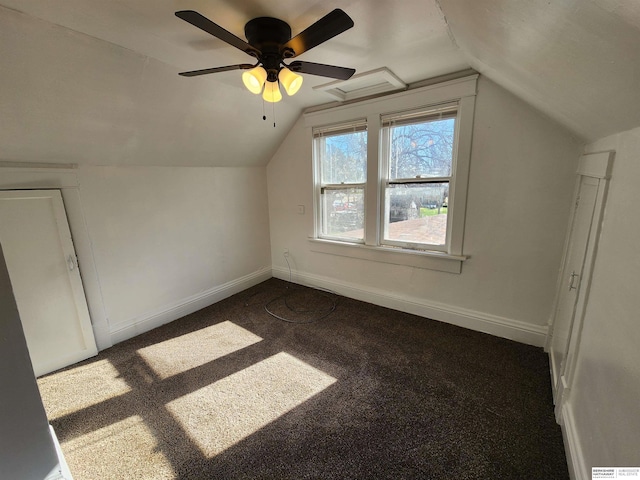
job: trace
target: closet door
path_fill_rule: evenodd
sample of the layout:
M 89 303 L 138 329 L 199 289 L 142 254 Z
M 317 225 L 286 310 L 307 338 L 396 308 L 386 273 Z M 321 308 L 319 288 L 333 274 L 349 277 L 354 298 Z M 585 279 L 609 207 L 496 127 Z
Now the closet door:
M 583 314 L 588 295 L 591 270 L 595 257 L 596 247 L 603 210 L 611 158 L 611 154 L 607 152 L 598 154 L 584 155 L 580 160 L 577 186 L 574 198 L 575 202 L 557 297 L 557 301 L 549 347 L 549 352 L 551 363 L 553 392 L 556 405 L 556 416 L 561 422 L 561 405 L 570 388 L 572 368 L 579 350 Z
M 75 252 L 60 192 L 55 190 L 0 191 L 0 238 L 35 374 L 39 376 L 69 365 L 97 354 L 96 346 Z

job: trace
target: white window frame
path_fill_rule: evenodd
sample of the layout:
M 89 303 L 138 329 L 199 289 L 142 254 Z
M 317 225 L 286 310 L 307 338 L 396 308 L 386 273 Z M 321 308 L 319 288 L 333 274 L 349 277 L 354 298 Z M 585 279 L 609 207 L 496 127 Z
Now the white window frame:
M 381 203 L 384 198 L 384 208 L 380 208 L 380 226 L 381 230 L 380 241 L 380 246 L 392 246 L 414 250 L 437 251 L 448 252 L 450 243 L 451 220 L 454 215 L 447 215 L 447 222 L 445 244 L 440 245 L 385 239 L 386 228 L 388 224 L 389 212 L 390 205 L 385 204 L 387 191 L 391 185 L 414 184 L 449 183 L 450 197 L 454 196 L 455 189 L 456 167 L 455 163 L 458 133 L 458 102 L 451 102 L 443 105 L 437 105 L 410 111 L 396 112 L 381 116 L 380 181 L 381 188 L 380 193 Z M 401 121 L 411 117 L 421 120 L 437 119 L 443 115 L 456 119 L 454 133 L 451 170 L 449 176 L 437 177 L 403 178 L 393 179 L 389 178 L 390 172 L 390 150 L 391 146 L 390 129 L 397 120 Z M 453 208 L 447 209 L 453 212 Z
M 328 136 L 367 131 L 367 126 L 366 119 L 358 119 L 351 121 L 335 125 L 319 127 L 313 129 L 313 151 L 314 159 L 319 160 L 314 162 L 315 181 L 315 197 L 317 197 L 316 208 L 316 235 L 320 238 L 351 243 L 364 243 L 364 239 L 359 239 L 336 235 L 324 234 L 324 225 L 328 212 L 324 211 L 322 207 L 322 196 L 325 189 L 336 190 L 347 188 L 360 188 L 363 190 L 366 206 L 366 195 L 367 179 L 362 183 L 351 182 L 347 183 L 344 182 L 339 184 L 322 182 L 322 163 L 320 160 L 322 155 L 317 140 Z
M 455 273 L 460 273 L 463 261 L 468 257 L 463 254 L 463 243 L 472 134 L 478 74 L 446 82 L 409 90 L 396 94 L 371 99 L 356 103 L 305 113 L 305 126 L 311 129 L 323 126 L 346 123 L 355 118 L 366 118 L 368 135 L 367 148 L 367 184 L 365 188 L 365 234 L 364 245 L 324 239 L 318 236 L 320 207 L 319 203 L 317 168 L 314 168 L 314 231 L 311 238 L 313 250 L 318 252 Z M 382 244 L 382 212 L 385 173 L 381 154 L 382 146 L 381 137 L 382 117 L 390 113 L 430 108 L 457 101 L 456 139 L 452 173 L 455 177 L 452 191 L 450 184 L 447 236 L 448 240 L 445 251 L 408 249 Z

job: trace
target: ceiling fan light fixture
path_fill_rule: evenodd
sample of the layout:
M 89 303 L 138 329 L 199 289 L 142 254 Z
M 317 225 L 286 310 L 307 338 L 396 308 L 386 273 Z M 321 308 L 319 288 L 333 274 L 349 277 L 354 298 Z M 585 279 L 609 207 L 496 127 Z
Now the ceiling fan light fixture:
M 288 68 L 284 66 L 280 71 L 278 77 L 280 82 L 289 96 L 293 95 L 299 90 L 302 85 L 303 81 L 303 77 L 295 73 Z
M 277 81 L 275 82 L 267 81 L 264 88 L 263 95 L 263 99 L 268 102 L 273 103 L 278 102 L 282 100 L 282 95 L 280 91 L 279 86 Z
M 253 57 L 255 65 L 244 63 L 184 72 L 179 72 L 179 76 L 190 77 L 234 70 L 243 70 L 243 83 L 249 91 L 255 94 L 262 94 L 264 101 L 274 103 L 282 100 L 280 83 L 290 97 L 300 89 L 303 82 L 302 73 L 344 80 L 348 79 L 355 73 L 355 69 L 296 60 L 291 63 L 289 68 L 285 67 L 284 59 L 292 59 L 348 30 L 354 26 L 354 22 L 343 10 L 336 8 L 292 38 L 291 28 L 285 21 L 271 17 L 259 17 L 248 20 L 244 29 L 247 42 L 193 10 L 183 10 L 175 12 L 176 16 L 192 25 Z
M 262 93 L 263 87 L 267 78 L 267 72 L 262 66 L 258 66 L 250 70 L 246 71 L 242 74 L 242 79 L 245 86 L 251 93 L 258 94 Z

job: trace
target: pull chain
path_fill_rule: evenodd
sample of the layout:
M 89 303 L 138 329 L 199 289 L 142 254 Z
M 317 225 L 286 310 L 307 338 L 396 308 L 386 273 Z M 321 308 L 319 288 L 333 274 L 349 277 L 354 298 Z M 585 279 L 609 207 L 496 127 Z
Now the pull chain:
M 263 114 L 262 118 L 264 122 L 268 118 L 266 117 L 265 108 L 265 101 L 263 96 L 262 103 Z M 272 110 L 274 121 L 273 125 L 275 129 L 276 128 L 275 115 L 275 102 L 271 102 L 272 104 Z M 272 96 L 273 98 L 273 85 L 271 85 L 271 90 Z
M 276 127 L 275 118 L 275 102 L 272 101 L 272 110 L 274 121 L 274 128 Z M 273 101 L 274 97 L 274 93 L 273 95 L 275 81 L 274 82 L 270 84 L 271 90 L 271 98 Z
M 275 103 L 272 103 L 272 109 L 274 122 L 273 125 L 275 129 L 276 127 L 276 123 L 275 119 L 276 121 L 275 112 Z

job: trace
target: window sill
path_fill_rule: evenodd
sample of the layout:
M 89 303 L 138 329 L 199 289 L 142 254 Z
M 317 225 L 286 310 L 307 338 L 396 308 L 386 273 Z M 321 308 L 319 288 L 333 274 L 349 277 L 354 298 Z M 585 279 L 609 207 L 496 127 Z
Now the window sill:
M 386 247 L 368 246 L 360 244 L 352 244 L 323 239 L 309 238 L 312 245 L 311 250 L 314 252 L 360 259 L 365 260 L 439 271 L 460 274 L 463 262 L 470 257 L 461 255 L 451 255 L 443 252 L 425 251 L 411 251 Z

